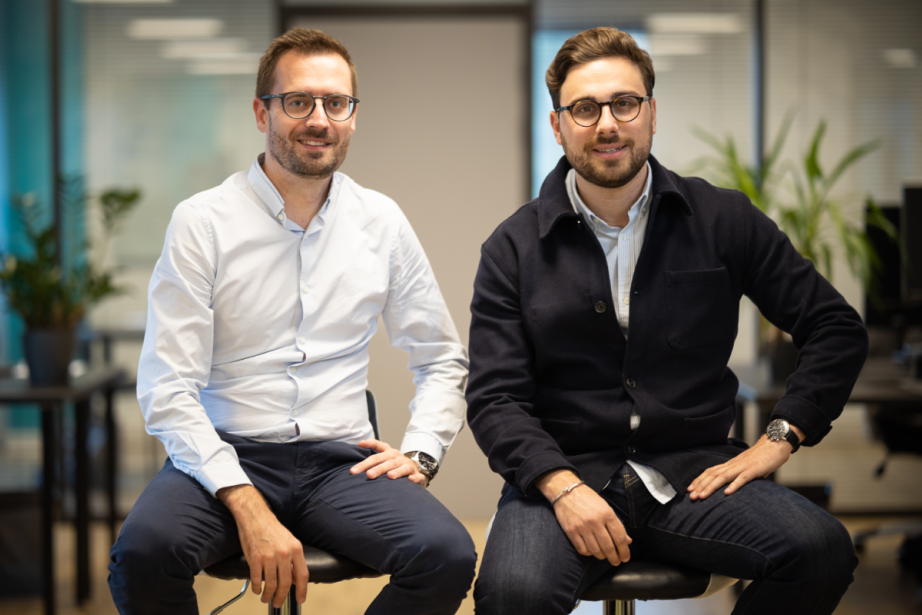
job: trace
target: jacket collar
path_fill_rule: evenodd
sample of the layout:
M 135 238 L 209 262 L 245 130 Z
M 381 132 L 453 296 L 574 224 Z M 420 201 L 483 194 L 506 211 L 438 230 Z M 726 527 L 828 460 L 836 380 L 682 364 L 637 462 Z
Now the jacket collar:
M 556 167 L 547 177 L 543 183 L 537 200 L 538 208 L 538 226 L 539 238 L 543 239 L 550 233 L 560 220 L 577 217 L 570 202 L 566 187 L 566 175 L 572 167 L 566 157 L 562 156 Z M 652 207 L 656 207 L 663 196 L 671 195 L 665 202 L 675 202 L 683 207 L 687 215 L 694 215 L 688 196 L 679 188 L 676 175 L 664 167 L 651 155 L 649 161 L 653 175 L 651 190 Z

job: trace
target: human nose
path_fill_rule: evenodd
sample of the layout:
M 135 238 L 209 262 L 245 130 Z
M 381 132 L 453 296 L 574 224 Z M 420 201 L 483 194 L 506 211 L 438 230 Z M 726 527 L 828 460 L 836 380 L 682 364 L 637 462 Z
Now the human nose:
M 611 104 L 606 104 L 601 106 L 600 117 L 596 125 L 597 131 L 604 134 L 613 133 L 618 133 L 620 129 L 620 124 L 614 117 Z
M 330 121 L 325 109 L 325 100 L 321 98 L 315 98 L 313 108 L 307 117 L 303 118 L 304 123 L 309 126 L 314 125 L 330 125 Z

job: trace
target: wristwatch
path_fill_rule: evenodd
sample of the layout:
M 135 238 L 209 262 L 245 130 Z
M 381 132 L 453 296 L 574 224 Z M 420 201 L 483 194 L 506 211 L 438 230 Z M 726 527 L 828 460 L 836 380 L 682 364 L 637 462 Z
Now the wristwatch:
M 420 472 L 426 476 L 430 482 L 434 479 L 439 469 L 439 464 L 437 460 L 425 452 L 415 451 L 405 453 L 405 456 L 414 461 L 418 465 Z
M 799 438 L 792 428 L 788 421 L 779 418 L 771 421 L 767 427 L 766 432 L 769 439 L 774 442 L 778 442 L 785 440 L 793 446 L 792 454 L 797 452 L 801 444 Z

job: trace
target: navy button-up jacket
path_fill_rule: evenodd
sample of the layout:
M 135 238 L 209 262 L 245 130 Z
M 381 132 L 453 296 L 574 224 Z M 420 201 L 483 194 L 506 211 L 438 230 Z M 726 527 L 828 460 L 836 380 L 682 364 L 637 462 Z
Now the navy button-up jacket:
M 728 440 L 739 381 L 727 366 L 737 332 L 739 301 L 745 293 L 769 321 L 790 334 L 800 351 L 797 368 L 773 414 L 803 429 L 808 447 L 820 442 L 842 411 L 867 354 L 867 333 L 857 313 L 793 246 L 785 235 L 740 192 L 717 188 L 700 179 L 679 177 L 651 158 L 652 196 L 644 243 L 633 277 L 628 341 L 623 336 L 616 315 L 605 255 L 590 228 L 573 210 L 564 183 L 570 165 L 564 157 L 543 184 L 539 197 L 508 218 L 482 246 L 482 256 L 475 282 L 470 337 L 470 378 L 467 390 L 469 424 L 492 469 L 526 493 L 535 496 L 534 481 L 549 470 L 571 469 L 598 491 L 627 458 L 659 470 L 680 494 L 699 473 L 741 452 L 743 445 Z M 632 435 L 629 417 L 635 404 L 642 421 Z

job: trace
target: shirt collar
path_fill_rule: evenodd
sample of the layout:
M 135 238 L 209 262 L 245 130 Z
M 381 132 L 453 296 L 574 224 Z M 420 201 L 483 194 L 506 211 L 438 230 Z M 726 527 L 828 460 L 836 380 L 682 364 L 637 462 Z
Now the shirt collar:
M 286 217 L 284 209 L 284 201 L 280 194 L 266 174 L 262 166 L 265 159 L 265 153 L 261 153 L 254 161 L 247 175 L 248 183 L 256 195 L 264 204 L 271 215 L 284 226 L 286 222 Z M 309 226 L 308 230 L 318 230 L 324 226 L 330 213 L 332 203 L 336 201 L 344 175 L 336 172 L 333 177 L 327 199 Z
M 617 227 L 612 227 L 603 220 L 594 214 L 583 201 L 578 192 L 576 182 L 576 170 L 571 168 L 568 172 L 566 178 L 567 191 L 572 207 L 577 214 L 582 214 L 585 219 L 601 224 L 604 230 L 616 230 Z M 645 163 L 647 173 L 644 188 L 639 198 L 633 203 L 628 212 L 629 218 L 629 222 L 627 226 L 630 226 L 636 218 L 639 211 L 648 204 L 650 199 L 653 173 L 649 161 Z

